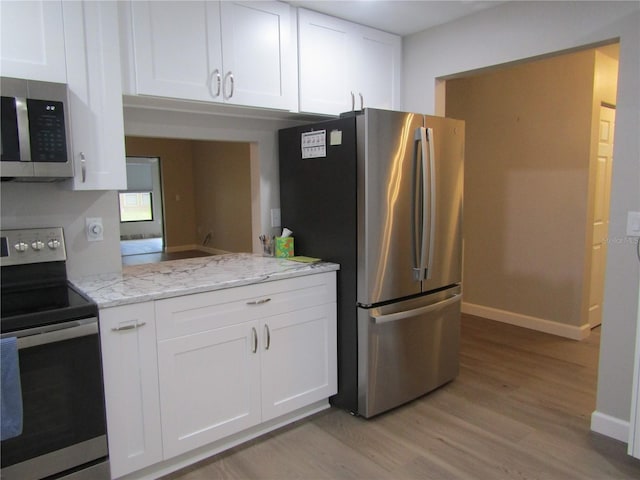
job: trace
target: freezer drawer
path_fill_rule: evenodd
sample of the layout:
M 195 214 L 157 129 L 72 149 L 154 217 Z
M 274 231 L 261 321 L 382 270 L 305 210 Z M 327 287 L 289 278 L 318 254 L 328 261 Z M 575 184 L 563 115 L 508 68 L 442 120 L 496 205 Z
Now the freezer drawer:
M 358 375 L 358 413 L 365 417 L 373 416 L 412 400 L 452 380 L 457 376 L 459 367 L 459 345 L 461 296 L 459 286 L 431 295 L 370 309 L 358 308 L 358 336 L 359 352 Z

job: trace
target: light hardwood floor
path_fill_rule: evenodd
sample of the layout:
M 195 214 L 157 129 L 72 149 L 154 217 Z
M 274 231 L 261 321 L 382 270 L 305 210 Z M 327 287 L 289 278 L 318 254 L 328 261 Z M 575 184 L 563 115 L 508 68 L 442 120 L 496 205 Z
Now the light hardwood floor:
M 333 408 L 166 477 L 173 480 L 230 479 L 529 479 L 640 479 L 640 461 L 626 455 L 626 444 L 589 432 L 590 414 L 594 410 L 600 332 L 596 328 L 586 341 L 577 342 L 463 314 L 461 339 L 460 374 L 456 380 L 423 398 L 369 420 L 365 420 Z

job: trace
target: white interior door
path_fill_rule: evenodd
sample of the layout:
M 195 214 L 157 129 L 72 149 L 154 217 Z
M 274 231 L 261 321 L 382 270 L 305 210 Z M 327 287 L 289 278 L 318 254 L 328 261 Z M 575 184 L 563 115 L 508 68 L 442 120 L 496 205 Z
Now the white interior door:
M 592 329 L 602 323 L 602 305 L 604 293 L 604 281 L 607 247 L 606 241 L 608 236 L 610 188 L 613 154 L 615 115 L 615 109 L 610 107 L 602 106 L 600 110 L 600 119 L 595 186 L 595 200 L 593 224 L 592 265 L 590 283 L 589 310 L 589 323 Z

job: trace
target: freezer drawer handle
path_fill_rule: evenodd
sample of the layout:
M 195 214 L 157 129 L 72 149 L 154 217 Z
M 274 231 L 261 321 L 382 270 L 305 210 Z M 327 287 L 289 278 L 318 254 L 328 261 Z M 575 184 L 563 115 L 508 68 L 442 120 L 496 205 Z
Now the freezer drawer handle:
M 456 295 L 434 304 L 430 305 L 407 311 L 404 311 L 386 315 L 372 316 L 373 323 L 377 324 L 388 323 L 413 317 L 420 314 L 426 313 L 443 308 L 460 300 L 462 294 L 456 294 Z

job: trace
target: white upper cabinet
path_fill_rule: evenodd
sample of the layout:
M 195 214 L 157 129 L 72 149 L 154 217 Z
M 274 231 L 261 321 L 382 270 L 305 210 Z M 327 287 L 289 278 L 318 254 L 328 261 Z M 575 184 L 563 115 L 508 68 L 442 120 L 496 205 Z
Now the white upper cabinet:
M 74 190 L 109 190 L 126 189 L 126 169 L 118 27 L 117 3 L 106 1 L 85 1 L 81 2 L 64 2 L 63 6 L 65 30 L 67 66 L 67 79 L 69 91 L 72 143 L 75 171 L 75 176 L 72 181 Z
M 367 27 L 358 26 L 358 33 L 353 50 L 355 56 L 352 63 L 355 67 L 353 73 L 358 92 L 355 109 L 360 109 L 364 107 L 387 109 L 391 110 L 400 108 L 401 37 Z M 362 95 L 364 106 L 360 102 L 359 95 Z
M 66 82 L 64 27 L 61 1 L 1 1 L 0 6 L 0 28 L 1 62 L 0 69 L 2 76 L 21 78 L 62 83 Z
M 242 2 L 222 1 L 221 8 L 222 57 L 224 66 L 223 89 L 225 101 L 241 105 L 267 107 L 288 110 L 296 110 L 296 92 L 295 43 L 291 30 L 290 9 L 289 5 L 279 2 Z
M 137 93 L 195 100 L 206 100 L 219 99 L 221 95 L 222 60 L 220 48 L 219 4 L 208 2 L 168 2 L 136 1 L 131 3 L 132 15 L 135 69 Z
M 135 71 L 135 93 L 165 97 L 281 109 L 295 109 L 295 39 L 291 39 L 290 6 L 280 2 L 216 2 L 212 1 L 172 2 L 134 1 L 130 5 L 133 52 L 133 67 Z
M 399 109 L 400 102 L 401 37 L 304 9 L 298 9 L 299 87 L 299 108 L 301 112 L 319 113 L 336 115 L 346 111 L 367 107 L 389 109 Z
M 298 13 L 299 82 L 300 111 L 333 114 L 337 114 L 351 109 L 351 100 L 350 93 L 354 87 L 352 86 L 349 47 L 353 42 L 353 38 L 349 31 L 354 26 L 348 22 L 332 17 L 305 10 L 299 8 Z

